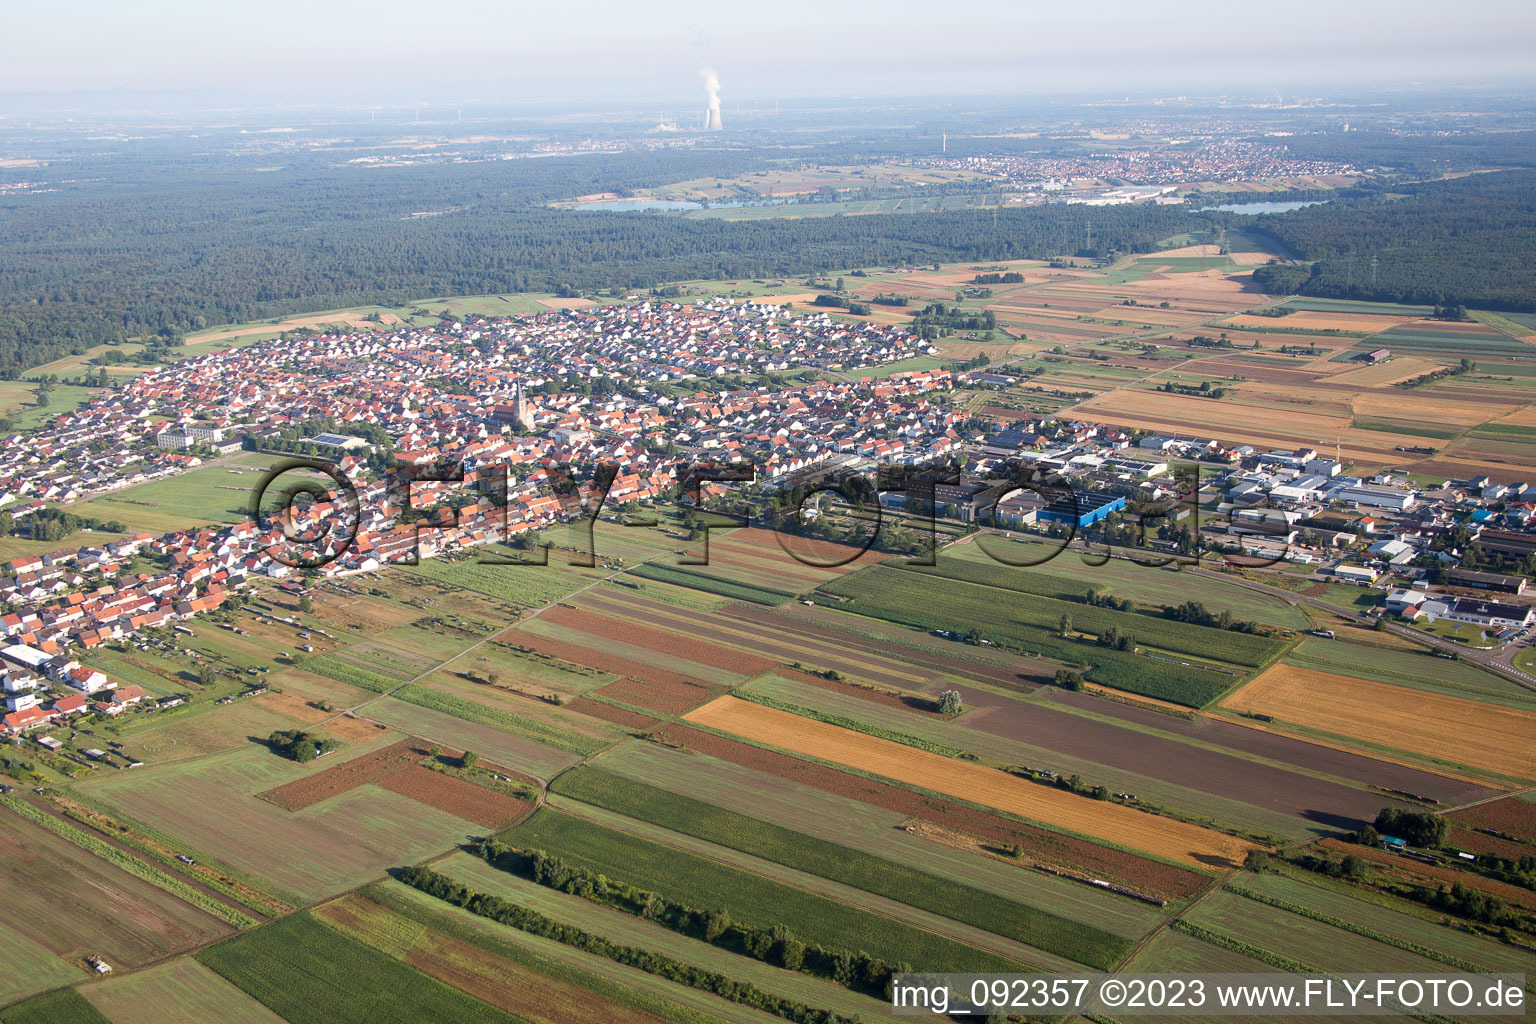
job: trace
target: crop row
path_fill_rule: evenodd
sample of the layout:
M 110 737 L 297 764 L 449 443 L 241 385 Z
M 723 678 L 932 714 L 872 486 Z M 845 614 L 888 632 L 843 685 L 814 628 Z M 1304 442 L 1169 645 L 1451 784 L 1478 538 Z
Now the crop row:
M 17 813 L 92 854 L 212 915 L 238 928 L 253 926 L 256 920 L 201 891 L 184 881 L 156 868 L 91 834 L 13 796 L 0 796 L 0 801 Z
M 870 854 L 768 823 L 650 785 L 586 767 L 576 767 L 560 775 L 551 786 L 552 791 L 688 835 L 839 882 L 984 929 L 1100 969 L 1111 968 L 1129 948 L 1129 941 L 1101 930 Z
M 690 907 L 727 909 L 732 919 L 764 930 L 782 923 L 807 942 L 833 949 L 864 950 L 891 963 L 923 964 L 933 971 L 1002 972 L 1018 971 L 1017 963 L 936 934 L 711 860 L 643 839 L 545 807 L 498 838 L 525 848 L 543 850 L 575 866 L 617 878 Z
M 742 582 L 726 580 L 669 566 L 642 563 L 628 570 L 629 574 L 658 582 L 673 584 L 716 595 L 771 606 L 781 605 L 795 596 L 795 592 L 762 587 Z
M 1244 898 L 1297 915 L 1419 955 L 1445 963 L 1460 970 L 1475 973 L 1495 973 L 1490 969 L 1467 960 L 1403 939 L 1382 933 L 1347 920 L 1340 918 L 1272 896 L 1254 891 L 1238 885 L 1228 884 L 1226 890 Z
M 683 962 L 667 955 L 620 944 L 496 896 L 478 893 L 439 873 L 420 867 L 407 867 L 400 872 L 401 881 L 443 901 L 481 916 L 689 987 L 712 993 L 726 1000 L 758 1009 L 798 1024 L 857 1024 L 853 1019 L 799 1002 L 767 993 L 749 982 L 743 983 L 722 974 Z
M 452 716 L 462 720 L 506 730 L 558 749 L 588 757 L 604 749 L 610 744 L 599 739 L 568 732 L 532 718 L 501 709 L 491 707 L 412 683 L 394 695 L 402 701 Z
M 901 566 L 905 572 L 1003 589 L 1031 596 L 1030 601 L 1014 602 L 1021 621 L 1048 628 L 1056 625 L 1063 614 L 1071 617 L 1075 629 L 1099 635 L 1114 627 L 1140 642 L 1164 650 L 1255 668 L 1273 659 L 1285 647 L 1283 643 L 1266 637 L 1178 621 L 1146 613 L 1098 607 L 1084 602 L 1092 586 L 1074 585 L 1019 569 L 950 559 L 933 566 Z
M 821 591 L 849 599 L 837 605 L 842 609 L 929 631 L 980 631 L 986 638 L 1003 647 L 1070 665 L 1089 664 L 1088 677 L 1097 683 L 1192 707 L 1202 707 L 1224 694 L 1237 679 L 1233 676 L 1199 667 L 1167 663 L 1058 635 L 1054 619 L 1049 629 L 1023 620 L 1017 610 L 1042 598 L 1007 606 L 993 591 L 970 584 L 875 566 L 823 586 Z M 1074 624 L 1078 605 L 1065 605 L 1073 610 Z
M 435 1024 L 515 1024 L 515 1018 L 414 969 L 319 922 L 307 914 L 297 914 L 196 953 L 196 959 L 292 1024 L 376 1024 L 379 1020 L 431 1021 Z

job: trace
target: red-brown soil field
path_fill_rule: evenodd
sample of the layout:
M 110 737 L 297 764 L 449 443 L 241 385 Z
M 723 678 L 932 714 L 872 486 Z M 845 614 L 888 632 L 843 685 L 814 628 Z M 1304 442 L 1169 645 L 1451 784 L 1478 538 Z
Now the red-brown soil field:
M 658 724 L 659 720 L 645 715 L 599 701 L 582 697 L 572 701 L 565 705 L 567 709 L 584 715 L 635 729 L 648 729 Z
M 413 741 L 406 740 L 369 754 L 362 755 L 309 776 L 259 794 L 260 797 L 291 811 L 300 810 L 363 785 L 378 781 L 387 775 L 413 765 L 429 754 Z
M 612 699 L 667 714 L 681 714 L 713 699 L 723 692 L 723 688 L 708 686 L 679 679 L 663 682 L 625 678 L 607 685 L 593 692 Z
M 556 605 L 542 614 L 542 620 L 693 662 L 750 676 L 758 675 L 771 669 L 775 662 L 707 643 L 701 636 L 646 626 L 614 616 Z
M 509 827 L 532 810 L 534 804 L 419 765 L 412 765 L 376 780 L 381 787 L 488 828 L 499 829 Z
M 522 632 L 514 628 L 497 638 L 506 642 L 523 646 L 564 661 L 659 685 L 667 685 L 685 681 L 682 675 L 659 667 L 617 656 L 606 654 L 578 644 L 550 639 Z
M 1526 841 L 1536 843 L 1536 804 L 1519 798 L 1510 797 L 1454 812 L 1451 816 L 1456 823 L 1471 828 L 1491 828 Z
M 1336 828 L 1357 828 L 1374 818 L 1383 805 L 1393 802 L 1383 795 L 1178 741 L 1052 709 L 1042 704 L 1005 700 L 961 686 L 962 698 L 968 706 L 984 705 L 966 715 L 962 722 L 972 729 L 1023 742 L 1079 758 Z
M 1355 781 L 1386 790 L 1395 790 L 1427 796 L 1450 806 L 1488 797 L 1497 791 L 1469 782 L 1276 733 L 1209 718 L 1190 721 L 1082 693 L 1053 688 L 1044 692 L 1047 699 L 1122 720 L 1133 725 L 1176 734 L 1206 744 L 1218 746 L 1276 762 Z

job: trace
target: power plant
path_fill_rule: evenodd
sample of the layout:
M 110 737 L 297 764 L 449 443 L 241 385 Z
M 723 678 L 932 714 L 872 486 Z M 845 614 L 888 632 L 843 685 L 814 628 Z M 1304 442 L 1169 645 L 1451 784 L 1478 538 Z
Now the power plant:
M 704 130 L 713 131 L 723 130 L 719 98 L 720 86 L 718 78 L 713 70 L 707 68 L 701 70 L 700 74 L 708 98 L 708 102 L 704 115 L 702 126 Z

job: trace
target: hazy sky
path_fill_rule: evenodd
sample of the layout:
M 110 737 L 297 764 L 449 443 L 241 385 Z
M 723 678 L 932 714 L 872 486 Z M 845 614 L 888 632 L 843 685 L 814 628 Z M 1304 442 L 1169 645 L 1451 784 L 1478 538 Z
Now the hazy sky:
M 780 0 L 776 3 L 670 4 L 592 0 L 530 4 L 505 0 L 257 0 L 247 3 L 212 0 L 46 0 L 0 0 L 8 46 L 0 70 L 0 93 L 136 90 L 230 90 L 283 97 L 474 100 L 579 99 L 682 103 L 699 93 L 697 68 L 712 65 L 723 80 L 725 105 L 795 97 L 1124 91 L 1174 93 L 1197 90 L 1259 93 L 1355 82 L 1497 83 L 1511 75 L 1529 76 L 1536 47 L 1536 3 L 1531 0 L 1298 0 L 1264 4 L 1231 0 L 1094 0 L 959 0 L 955 2 Z

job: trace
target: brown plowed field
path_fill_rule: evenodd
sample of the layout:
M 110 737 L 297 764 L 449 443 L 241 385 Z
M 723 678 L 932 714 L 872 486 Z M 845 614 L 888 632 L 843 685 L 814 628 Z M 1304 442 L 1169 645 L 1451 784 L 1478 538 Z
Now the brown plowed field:
M 309 776 L 259 794 L 260 797 L 291 811 L 301 810 L 329 798 L 381 779 L 387 775 L 413 765 L 429 754 L 413 741 L 406 740 L 370 754 L 362 755 Z
M 744 628 L 749 622 L 765 636 L 794 635 L 796 645 L 811 644 L 810 649 L 830 652 L 851 650 L 874 656 L 884 652 L 898 655 L 902 664 L 927 670 L 923 676 L 939 673 L 990 682 L 1010 689 L 1033 692 L 1036 687 L 1030 684 L 1049 682 L 1058 666 L 997 652 L 994 656 L 977 656 L 975 660 L 951 655 L 924 645 L 915 633 L 911 644 L 894 645 L 875 641 L 853 632 L 819 622 L 813 610 L 781 611 L 742 605 L 729 610 L 729 617 Z M 877 682 L 888 682 L 856 668 L 844 670 L 841 665 L 829 664 L 832 668 Z M 821 663 L 824 658 L 812 657 L 807 659 Z M 933 647 L 941 646 L 935 639 Z M 903 685 L 898 680 L 891 685 Z
M 1208 717 L 1192 721 L 1182 720 L 1138 707 L 1054 688 L 1046 691 L 1047 699 L 1123 720 L 1136 726 L 1170 732 L 1204 743 L 1384 789 L 1392 789 L 1427 796 L 1449 806 L 1484 798 L 1497 791 L 1476 784 L 1294 737 Z
M 580 714 L 621 725 L 632 729 L 648 729 L 658 724 L 659 720 L 602 702 L 582 697 L 568 703 L 565 707 Z
M 625 676 L 662 686 L 684 681 L 681 675 L 656 666 L 613 655 L 603 653 L 582 645 L 547 638 L 519 631 L 514 628 L 502 634 L 498 639 L 527 647 L 570 663 L 583 665 L 620 676 Z
M 1458 850 L 1466 851 L 1481 855 L 1490 855 L 1509 860 L 1518 861 L 1523 857 L 1536 855 L 1536 848 L 1520 843 L 1510 841 L 1465 828 L 1453 827 L 1449 831 L 1445 845 Z
M 759 675 L 773 668 L 776 662 L 710 644 L 699 634 L 689 635 L 641 625 L 608 615 L 557 606 L 544 611 L 541 618 L 546 621 L 678 658 L 750 676 Z
M 1271 667 L 1222 703 L 1227 708 L 1270 715 L 1279 720 L 1351 738 L 1368 741 L 1521 778 L 1536 778 L 1536 713 L 1394 685 L 1282 665 Z
M 1052 750 L 1202 792 L 1336 828 L 1357 828 L 1372 820 L 1387 801 L 1382 795 L 1207 749 L 1056 710 L 1041 703 L 997 702 L 969 713 L 962 721 L 970 728 Z M 968 705 L 986 696 L 961 688 L 962 697 Z M 1202 811 L 1197 805 L 1186 810 Z
M 1536 804 L 1513 796 L 1456 812 L 1449 816 L 1457 823 L 1470 828 L 1492 828 L 1536 844 Z
M 680 679 L 664 682 L 626 678 L 606 685 L 593 692 L 612 699 L 667 714 L 680 714 L 717 697 L 723 689 Z
M 1200 867 L 1239 867 L 1255 845 L 1222 833 L 1040 785 L 997 770 L 935 754 L 728 696 L 688 713 L 687 720 L 789 750 L 940 792 L 982 803 L 1007 812 Z
M 899 708 L 925 717 L 940 717 L 934 704 L 928 698 L 914 694 L 902 695 L 841 681 L 834 681 L 786 667 L 775 670 L 775 674 L 783 678 L 803 683 L 833 692 L 849 695 L 880 705 Z
M 920 794 L 898 786 L 869 779 L 686 726 L 665 725 L 655 735 L 695 751 L 814 788 L 961 831 L 999 846 L 1020 845 L 1033 858 L 1093 874 L 1173 899 L 1191 895 L 1207 885 L 1208 879 L 1198 873 L 1008 819 L 994 814 Z
M 412 765 L 376 780 L 379 786 L 409 798 L 491 829 L 508 828 L 532 810 L 533 804 L 419 765 Z

